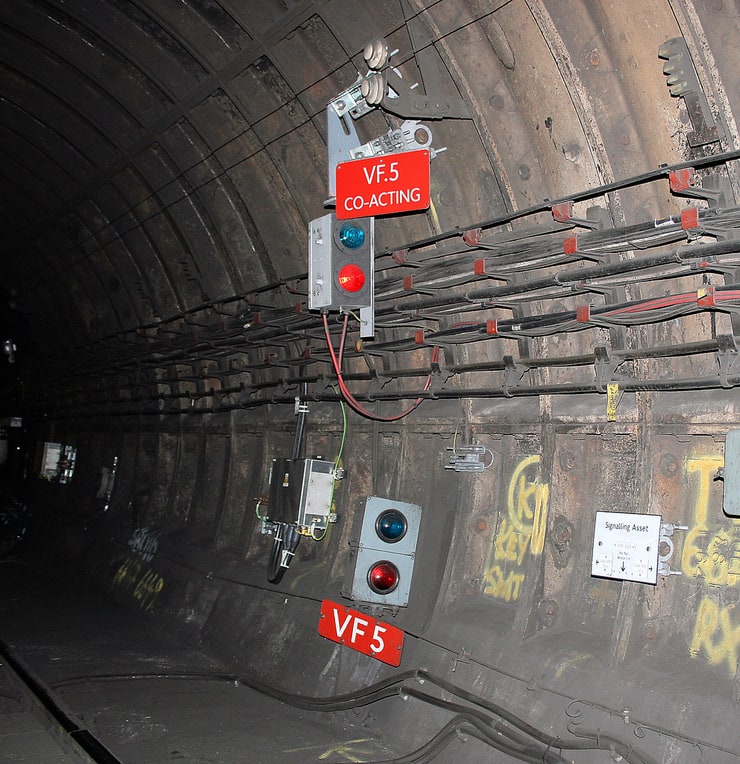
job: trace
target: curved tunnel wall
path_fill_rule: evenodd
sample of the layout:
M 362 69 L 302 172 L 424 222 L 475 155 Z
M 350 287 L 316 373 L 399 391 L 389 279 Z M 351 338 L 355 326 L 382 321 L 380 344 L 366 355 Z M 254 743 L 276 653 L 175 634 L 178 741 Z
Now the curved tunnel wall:
M 679 761 L 699 744 L 711 761 L 733 761 L 739 746 L 733 725 L 738 678 L 738 521 L 722 512 L 725 437 L 738 419 L 737 169 L 738 7 L 729 2 L 431 2 L 181 3 L 176 9 L 142 2 L 34 2 L 2 7 L 2 129 L 5 150 L 0 195 L 6 231 L 2 278 L 29 336 L 17 349 L 22 386 L 9 389 L 7 415 L 23 414 L 29 453 L 37 441 L 69 442 L 78 449 L 75 476 L 68 484 L 33 480 L 36 520 L 101 588 L 271 682 L 308 694 L 329 694 L 369 683 L 385 671 L 382 665 L 316 635 L 320 599 L 341 600 L 366 497 L 418 503 L 423 513 L 409 605 L 382 614 L 408 634 L 401 668 L 428 667 L 561 731 L 575 699 L 588 701 L 588 727 L 625 729 L 622 709 L 629 706 L 643 748 L 660 761 Z M 362 49 L 374 37 L 386 37 L 404 81 L 463 112 L 462 118 L 421 119 L 433 136 L 430 210 L 376 221 L 376 335 L 360 344 L 352 316 L 344 361 L 346 383 L 378 420 L 342 409 L 320 316 L 307 310 L 306 243 L 308 221 L 323 214 L 327 190 L 327 104 L 366 71 Z M 295 397 L 308 405 L 301 455 L 341 458 L 348 476 L 335 487 L 336 522 L 321 541 L 301 540 L 294 563 L 277 586 L 265 580 L 271 537 L 262 534 L 257 498 L 267 493 L 270 463 L 295 449 Z M 668 563 L 675 572 L 654 586 L 591 577 L 595 511 L 657 514 L 677 526 Z M 686 41 L 686 89 L 672 95 L 657 52 L 674 37 Z M 484 446 L 491 465 L 478 475 L 446 470 L 452 450 L 472 442 Z M 403 121 L 389 109 L 375 109 L 353 124 L 367 142 Z M 397 721 L 425 738 L 440 725 L 409 704 Z M 424 400 L 408 417 L 386 422 L 418 399 Z M 668 175 L 696 166 L 691 182 Z M 337 347 L 342 327 L 332 319 L 329 330 Z

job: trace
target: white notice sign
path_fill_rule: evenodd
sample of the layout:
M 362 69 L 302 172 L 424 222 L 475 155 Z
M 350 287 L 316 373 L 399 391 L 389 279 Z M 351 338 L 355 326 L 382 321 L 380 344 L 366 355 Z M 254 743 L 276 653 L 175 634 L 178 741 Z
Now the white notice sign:
M 657 584 L 660 529 L 663 518 L 659 515 L 652 515 L 606 512 L 597 512 L 594 539 L 592 566 L 592 575 L 596 576 L 654 584 Z

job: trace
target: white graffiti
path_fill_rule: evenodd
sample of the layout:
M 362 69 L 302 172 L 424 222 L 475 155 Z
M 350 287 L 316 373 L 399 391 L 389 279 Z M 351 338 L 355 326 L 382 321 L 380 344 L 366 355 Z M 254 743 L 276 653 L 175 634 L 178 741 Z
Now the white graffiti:
M 158 545 L 159 531 L 146 527 L 136 529 L 133 533 L 127 545 L 146 562 L 150 562 L 158 551 Z

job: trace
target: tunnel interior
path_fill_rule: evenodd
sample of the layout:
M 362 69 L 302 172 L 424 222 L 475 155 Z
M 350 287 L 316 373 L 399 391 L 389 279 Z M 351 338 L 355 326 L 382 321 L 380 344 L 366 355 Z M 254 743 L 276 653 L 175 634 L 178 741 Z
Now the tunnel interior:
M 0 661 L 13 683 L 40 690 L 63 734 L 66 762 L 80 744 L 92 761 L 353 761 L 738 762 L 740 684 L 740 164 L 740 6 L 736 0 L 58 0 L 9 0 L 0 6 L 0 247 L 0 576 Z M 0 748 L 43 762 L 2 722 Z M 0 680 L 0 708 L 12 730 L 14 708 Z

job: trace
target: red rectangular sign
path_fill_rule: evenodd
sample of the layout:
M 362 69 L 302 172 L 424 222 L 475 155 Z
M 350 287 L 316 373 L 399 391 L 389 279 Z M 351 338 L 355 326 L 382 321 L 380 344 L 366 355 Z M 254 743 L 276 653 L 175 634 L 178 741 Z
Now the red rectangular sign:
M 328 600 L 323 600 L 318 628 L 319 634 L 327 639 L 344 645 L 393 666 L 399 666 L 403 647 L 404 632 L 396 627 L 378 620 L 368 615 Z
M 416 150 L 338 163 L 336 170 L 336 218 L 343 219 L 393 214 L 426 209 L 430 204 L 430 153 L 428 149 Z

